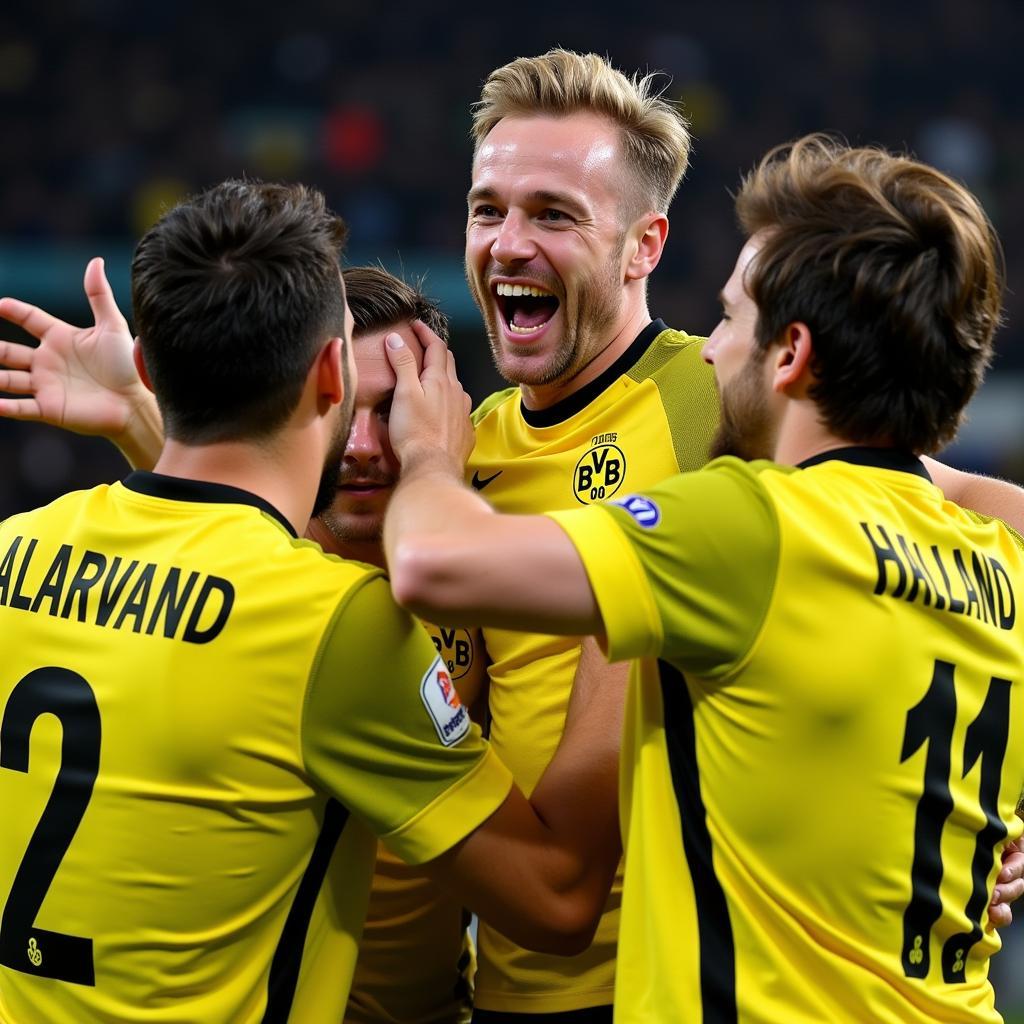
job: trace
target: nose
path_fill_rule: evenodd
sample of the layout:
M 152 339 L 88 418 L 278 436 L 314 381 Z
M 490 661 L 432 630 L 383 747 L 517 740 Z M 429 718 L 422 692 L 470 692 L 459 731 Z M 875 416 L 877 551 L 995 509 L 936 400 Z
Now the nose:
M 710 365 L 714 365 L 714 355 L 718 346 L 717 329 L 708 338 L 703 347 L 701 354 L 704 361 Z
M 357 410 L 353 416 L 352 424 L 344 455 L 345 462 L 350 465 L 368 465 L 379 461 L 383 453 L 383 441 L 382 432 L 387 428 L 373 410 Z
M 531 233 L 529 219 L 516 211 L 510 210 L 503 219 L 491 249 L 491 255 L 499 263 L 506 265 L 530 260 L 536 253 L 536 246 Z

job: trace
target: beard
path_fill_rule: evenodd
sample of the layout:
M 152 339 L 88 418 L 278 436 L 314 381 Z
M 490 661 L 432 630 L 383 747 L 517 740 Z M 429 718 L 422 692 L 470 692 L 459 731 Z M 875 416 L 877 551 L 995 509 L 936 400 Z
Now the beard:
M 501 314 L 495 304 L 492 290 L 487 282 L 494 271 L 491 267 L 484 275 L 484 282 L 479 284 L 476 277 L 467 267 L 467 278 L 475 301 L 483 318 L 496 371 L 509 383 L 533 386 L 553 384 L 571 379 L 603 349 L 603 337 L 615 323 L 622 306 L 622 284 L 620 264 L 625 237 L 623 233 L 604 267 L 578 281 L 572 310 L 564 299 L 555 314 L 561 311 L 563 319 L 563 334 L 555 349 L 542 358 L 530 360 L 525 367 L 521 358 L 510 358 L 503 349 L 504 340 L 498 318 Z M 557 294 L 557 282 L 535 274 L 530 276 Z
M 754 351 L 734 379 L 720 388 L 720 424 L 711 444 L 709 457 L 733 456 L 747 461 L 773 458 L 775 445 L 775 427 L 771 417 L 769 398 L 762 372 L 766 352 Z
M 337 428 L 326 455 L 312 510 L 311 517 L 317 517 L 330 506 L 334 499 L 340 470 L 352 423 L 355 395 L 346 370 L 344 374 L 345 380 L 345 395 L 338 418 Z

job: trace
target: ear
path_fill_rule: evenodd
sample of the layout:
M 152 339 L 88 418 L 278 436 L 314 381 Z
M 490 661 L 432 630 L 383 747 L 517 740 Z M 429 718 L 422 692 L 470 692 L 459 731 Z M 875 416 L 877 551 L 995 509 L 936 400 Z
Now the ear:
M 339 336 L 328 340 L 318 354 L 310 371 L 311 375 L 315 375 L 317 397 L 332 405 L 341 403 L 345 396 L 345 382 L 343 370 L 343 362 L 347 355 L 346 343 Z
M 648 213 L 634 224 L 628 233 L 627 250 L 630 254 L 625 269 L 625 280 L 641 280 L 650 275 L 658 265 L 664 248 L 668 233 L 668 219 L 664 214 Z
M 772 346 L 770 358 L 774 360 L 772 385 L 775 392 L 788 392 L 791 397 L 803 397 L 813 380 L 814 376 L 812 367 L 813 347 L 813 340 L 809 327 L 801 322 L 794 322 L 787 326 L 780 341 Z
M 136 337 L 134 341 L 133 350 L 133 361 L 138 375 L 141 381 L 148 391 L 153 392 L 153 388 L 149 374 L 145 364 L 140 338 Z

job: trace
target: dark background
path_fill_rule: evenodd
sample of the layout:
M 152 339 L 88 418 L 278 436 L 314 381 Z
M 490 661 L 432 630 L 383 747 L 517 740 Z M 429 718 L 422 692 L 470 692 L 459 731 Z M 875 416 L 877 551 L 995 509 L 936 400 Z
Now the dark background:
M 2 5 L 0 23 L 0 291 L 43 306 L 77 323 L 90 322 L 80 280 L 88 257 L 101 254 L 127 312 L 127 269 L 133 242 L 176 198 L 231 175 L 303 180 L 322 188 L 353 229 L 348 262 L 378 261 L 411 277 L 426 274 L 426 288 L 450 313 L 463 377 L 477 400 L 499 384 L 462 277 L 461 256 L 470 160 L 469 110 L 487 73 L 502 62 L 556 45 L 608 53 L 621 69 L 663 71 L 667 94 L 683 101 L 696 137 L 690 170 L 671 212 L 672 230 L 664 259 L 651 282 L 651 312 L 692 333 L 708 333 L 718 317 L 715 296 L 730 271 L 739 243 L 729 192 L 767 147 L 812 130 L 838 131 L 852 141 L 909 150 L 966 182 L 981 197 L 1004 242 L 1009 285 L 998 359 L 958 445 L 946 457 L 958 464 L 1024 480 L 1024 117 L 1020 83 L 1024 6 L 1011 0 L 781 3 L 468 5 L 449 3 L 346 4 L 301 0 L 275 5 L 126 2 L 122 0 L 51 0 Z M 0 516 L 46 501 L 61 491 L 122 475 L 124 464 L 104 443 L 22 423 L 0 421 Z M 1024 998 L 1013 955 L 996 959 L 1004 1005 Z M 15 329 L 0 324 L 0 337 L 17 337 Z

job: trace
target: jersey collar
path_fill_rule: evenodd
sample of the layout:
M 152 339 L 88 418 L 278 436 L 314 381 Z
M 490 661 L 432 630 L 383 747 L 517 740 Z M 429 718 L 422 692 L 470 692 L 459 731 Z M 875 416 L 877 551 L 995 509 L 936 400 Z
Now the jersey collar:
M 240 504 L 253 506 L 271 516 L 283 526 L 292 537 L 297 537 L 295 530 L 282 513 L 268 501 L 246 490 L 229 485 L 177 477 L 145 471 L 134 471 L 121 482 L 127 489 L 150 496 L 175 501 L 226 504 Z
M 917 475 L 930 482 L 931 477 L 920 459 L 911 453 L 896 449 L 861 446 L 850 446 L 827 451 L 811 457 L 799 463 L 796 468 L 803 469 L 829 461 L 836 460 L 852 464 L 905 472 Z
M 520 399 L 520 410 L 525 422 L 533 427 L 549 427 L 563 422 L 593 402 L 599 395 L 637 363 L 657 336 L 669 328 L 661 319 L 655 319 L 645 328 L 615 362 L 587 385 L 551 406 L 538 410 L 529 410 Z

